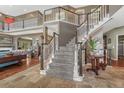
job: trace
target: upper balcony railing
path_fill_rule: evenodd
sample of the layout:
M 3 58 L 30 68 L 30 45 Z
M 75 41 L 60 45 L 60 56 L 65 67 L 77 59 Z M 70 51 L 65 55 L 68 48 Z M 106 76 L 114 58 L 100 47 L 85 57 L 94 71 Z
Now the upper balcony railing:
M 57 20 L 62 21 L 63 21 L 75 24 L 79 26 L 83 25 L 81 24 L 85 24 L 84 21 L 85 23 L 88 19 L 88 22 L 87 22 L 89 26 L 89 27 L 93 27 L 93 25 L 98 23 L 98 21 L 100 21 L 106 16 L 107 16 L 109 10 L 107 5 L 101 5 L 99 6 L 95 9 L 89 13 L 83 14 L 79 14 L 69 10 L 62 7 L 58 7 L 49 9 L 44 11 L 44 22 L 59 21 Z
M 78 19 L 79 21 L 79 14 L 76 13 L 62 7 L 57 7 L 55 8 L 49 9 L 44 11 L 44 20 L 45 22 L 54 21 L 58 21 L 59 20 L 71 23 L 78 25 L 79 23 Z
M 87 17 L 88 25 L 89 30 L 88 28 L 89 31 L 91 29 L 94 28 L 95 25 L 100 24 L 98 23 L 104 20 L 104 18 L 108 18 L 109 16 L 109 6 L 107 5 L 100 5 L 102 6 L 98 6 L 95 10 L 91 11 L 92 12 L 87 15 L 88 19 Z
M 86 40 L 87 36 L 89 33 L 91 29 L 92 29 L 106 18 L 110 17 L 109 16 L 109 6 L 107 5 L 101 5 L 99 6 L 91 11 L 91 12 L 86 14 L 85 16 L 85 20 L 84 18 L 82 23 L 81 21 L 79 26 L 80 30 L 78 31 L 77 32 L 77 40 L 79 41 L 81 41 L 84 40 L 82 41 Z M 81 14 L 80 16 L 82 16 Z
M 0 29 L 1 31 L 4 30 L 6 31 L 11 30 L 24 29 L 25 28 L 39 26 L 43 24 L 43 20 L 44 22 L 59 21 L 57 20 L 62 21 L 74 24 L 78 26 L 79 27 L 81 27 L 83 24 L 86 30 L 84 31 L 87 31 L 92 28 L 95 27 L 93 26 L 99 23 L 99 21 L 102 21 L 107 15 L 108 17 L 109 9 L 108 5 L 101 5 L 99 6 L 95 9 L 89 13 L 85 14 L 79 14 L 72 11 L 64 8 L 62 7 L 58 7 L 49 9 L 44 11 L 44 21 L 43 18 L 43 14 L 42 16 L 39 12 L 38 16 L 28 19 L 21 20 L 17 20 L 13 23 L 8 24 L 4 23 L 0 24 Z
M 109 13 L 109 6 L 107 5 L 101 5 L 97 6 L 95 9 L 91 9 L 91 12 L 84 14 L 79 14 L 69 10 L 62 7 L 58 7 L 49 9 L 44 11 L 44 22 L 46 22 L 59 21 L 57 20 L 62 21 L 75 24 L 76 25 L 79 27 L 81 27 L 81 28 L 80 32 L 77 33 L 78 37 L 78 38 L 82 38 L 83 36 L 84 40 L 87 36 L 87 33 L 88 35 L 90 29 L 94 28 L 95 25 L 99 24 L 99 22 L 104 20 L 104 18 L 108 17 Z
M 40 26 L 43 24 L 43 17 L 40 13 L 35 17 L 34 17 L 26 19 L 19 20 L 15 20 L 15 22 L 7 24 L 8 23 L 1 23 L 0 26 L 0 30 L 3 31 L 10 31 L 22 29 L 33 27 Z

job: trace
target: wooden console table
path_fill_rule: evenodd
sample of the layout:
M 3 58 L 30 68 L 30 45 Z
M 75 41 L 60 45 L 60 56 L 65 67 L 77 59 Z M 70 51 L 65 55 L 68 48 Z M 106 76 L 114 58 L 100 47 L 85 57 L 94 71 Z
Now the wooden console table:
M 104 56 L 102 55 L 96 56 L 98 55 L 92 55 L 91 58 L 90 57 L 92 67 L 87 69 L 87 71 L 91 70 L 91 71 L 95 72 L 96 75 L 99 75 L 98 70 L 99 70 L 101 65 L 103 62 L 100 62 L 100 59 L 103 59 L 104 62 Z

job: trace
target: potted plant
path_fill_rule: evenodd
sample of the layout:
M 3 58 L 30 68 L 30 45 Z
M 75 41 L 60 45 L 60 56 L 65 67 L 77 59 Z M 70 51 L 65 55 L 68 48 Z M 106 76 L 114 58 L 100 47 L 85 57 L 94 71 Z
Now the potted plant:
M 94 40 L 90 37 L 88 43 L 89 48 L 90 52 L 91 55 L 95 54 L 95 51 L 94 51 L 96 48 L 96 41 Z

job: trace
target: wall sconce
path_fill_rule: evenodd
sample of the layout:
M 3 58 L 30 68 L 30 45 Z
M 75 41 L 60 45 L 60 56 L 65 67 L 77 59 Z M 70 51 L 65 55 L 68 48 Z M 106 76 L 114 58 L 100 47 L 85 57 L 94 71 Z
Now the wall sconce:
M 113 44 L 112 48 L 114 49 L 115 48 Z

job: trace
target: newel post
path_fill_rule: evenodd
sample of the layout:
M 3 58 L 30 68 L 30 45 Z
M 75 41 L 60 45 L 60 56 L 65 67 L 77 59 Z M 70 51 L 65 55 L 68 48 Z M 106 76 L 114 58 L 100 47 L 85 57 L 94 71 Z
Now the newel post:
M 46 70 L 45 67 L 46 69 L 44 62 L 45 64 L 45 59 L 47 55 L 46 51 L 45 50 L 45 44 L 49 43 L 48 42 L 48 28 L 46 27 L 44 27 L 42 36 L 41 37 L 41 60 L 40 58 L 41 64 L 40 73 L 45 75 L 46 74 Z

